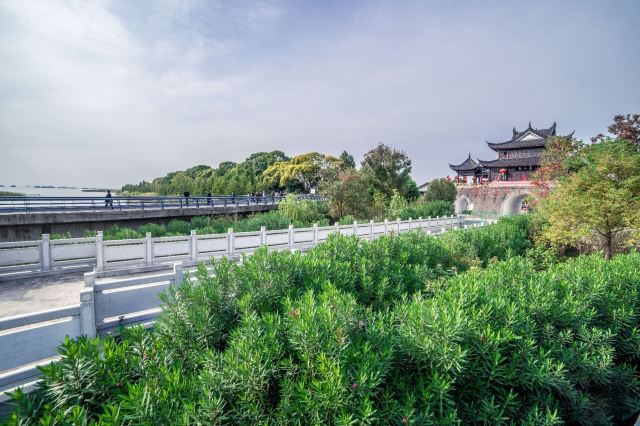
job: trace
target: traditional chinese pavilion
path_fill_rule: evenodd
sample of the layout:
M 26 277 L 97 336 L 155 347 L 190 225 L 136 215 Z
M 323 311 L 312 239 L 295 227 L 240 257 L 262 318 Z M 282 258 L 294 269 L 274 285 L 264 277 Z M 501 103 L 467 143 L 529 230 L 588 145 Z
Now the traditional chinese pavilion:
M 556 136 L 556 123 L 554 122 L 551 127 L 543 129 L 533 129 L 530 122 L 528 128 L 520 132 L 514 127 L 512 136 L 510 140 L 498 143 L 487 142 L 489 147 L 498 153 L 498 158 L 494 160 L 473 160 L 470 153 L 465 161 L 457 165 L 450 164 L 450 168 L 456 172 L 458 177 L 467 181 L 486 181 L 505 180 L 510 181 L 529 180 L 532 174 L 540 165 L 540 154 L 544 149 L 550 137 Z M 572 133 L 566 137 L 572 137 Z

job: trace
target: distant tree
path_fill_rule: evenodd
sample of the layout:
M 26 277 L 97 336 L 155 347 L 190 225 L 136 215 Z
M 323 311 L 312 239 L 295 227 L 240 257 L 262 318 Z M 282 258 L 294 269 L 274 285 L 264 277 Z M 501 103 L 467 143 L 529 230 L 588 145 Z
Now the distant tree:
M 346 151 L 343 151 L 339 158 L 343 163 L 343 167 L 349 169 L 355 169 L 356 165 L 355 161 L 353 156 Z
M 335 179 L 329 179 L 322 188 L 321 193 L 329 198 L 329 206 L 330 212 L 333 218 L 338 220 L 346 216 L 352 216 L 357 219 L 368 219 L 370 214 L 370 208 L 372 199 L 365 176 L 360 172 L 352 168 L 339 171 Z
M 411 161 L 405 153 L 380 143 L 366 154 L 362 163 L 362 170 L 368 178 L 370 183 L 374 189 L 384 194 L 390 198 L 396 189 L 402 196 L 407 197 L 409 189 L 411 166 Z
M 609 132 L 620 140 L 626 140 L 632 143 L 636 148 L 640 150 L 640 114 L 628 114 L 624 115 L 614 115 L 614 121 L 608 128 Z M 592 138 L 592 142 L 604 141 L 605 137 L 603 134 L 599 134 Z
M 541 233 L 543 239 L 556 246 L 560 247 L 578 244 L 581 240 L 597 238 L 607 260 L 613 256 L 615 240 L 623 234 L 630 240 L 637 237 L 638 225 L 640 218 L 640 154 L 630 142 L 606 139 L 602 142 L 588 146 L 580 152 L 581 165 L 575 173 L 559 178 L 556 188 L 538 206 L 539 215 L 548 223 Z
M 427 190 L 424 197 L 426 201 L 446 201 L 451 203 L 455 202 L 457 195 L 457 190 L 455 184 L 447 179 L 443 178 L 438 178 L 440 179 L 435 179 L 429 183 Z

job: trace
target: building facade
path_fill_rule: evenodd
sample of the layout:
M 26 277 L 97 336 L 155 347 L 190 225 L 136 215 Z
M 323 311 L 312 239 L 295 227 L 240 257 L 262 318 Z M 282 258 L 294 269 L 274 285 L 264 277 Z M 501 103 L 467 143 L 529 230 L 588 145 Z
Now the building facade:
M 451 169 L 457 173 L 456 179 L 468 182 L 505 181 L 525 181 L 530 179 L 532 175 L 540 166 L 540 157 L 550 138 L 556 135 L 556 123 L 554 122 L 551 127 L 542 129 L 534 129 L 530 122 L 527 129 L 519 132 L 514 127 L 511 139 L 504 142 L 494 143 L 486 142 L 491 149 L 497 153 L 497 159 L 491 160 L 473 160 L 470 153 L 465 161 L 457 165 L 450 165 Z M 573 133 L 564 137 L 572 137 Z

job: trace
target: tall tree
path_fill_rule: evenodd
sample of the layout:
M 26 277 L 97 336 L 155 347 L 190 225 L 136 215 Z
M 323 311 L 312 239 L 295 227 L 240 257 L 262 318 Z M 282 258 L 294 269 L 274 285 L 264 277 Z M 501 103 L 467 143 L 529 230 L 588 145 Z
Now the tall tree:
M 614 115 L 614 121 L 608 128 L 609 132 L 620 140 L 626 140 L 630 142 L 640 151 L 640 114 L 628 114 L 624 115 Z M 600 134 L 591 139 L 594 142 L 604 140 L 605 136 Z
M 336 219 L 340 219 L 345 216 L 350 215 L 358 219 L 362 219 L 369 218 L 372 196 L 368 188 L 368 183 L 364 175 L 360 172 L 354 169 L 346 169 L 339 172 L 334 179 L 330 179 L 326 182 L 321 191 L 329 200 L 329 207 L 331 215 Z
M 540 166 L 533 176 L 532 182 L 535 188 L 536 202 L 541 198 L 546 197 L 558 178 L 567 176 L 578 168 L 580 163 L 579 154 L 584 145 L 582 142 L 570 137 L 559 136 L 555 136 L 550 138 L 540 157 Z
M 614 243 L 620 235 L 637 236 L 640 207 L 640 154 L 630 142 L 606 140 L 601 143 L 588 146 L 580 152 L 581 167 L 574 173 L 559 179 L 556 188 L 540 203 L 538 210 L 540 214 L 548 223 L 542 232 L 542 238 L 557 246 L 575 245 L 582 240 L 594 238 L 598 241 L 606 259 L 610 259 L 614 251 Z
M 384 194 L 390 198 L 395 190 L 406 197 L 409 192 L 409 187 L 411 167 L 411 161 L 407 155 L 403 152 L 392 148 L 384 144 L 380 143 L 366 154 L 362 163 L 362 170 L 369 179 L 370 183 L 374 189 Z
M 342 162 L 343 163 L 343 167 L 347 169 L 355 169 L 356 165 L 355 161 L 353 156 L 346 151 L 343 151 L 339 158 Z

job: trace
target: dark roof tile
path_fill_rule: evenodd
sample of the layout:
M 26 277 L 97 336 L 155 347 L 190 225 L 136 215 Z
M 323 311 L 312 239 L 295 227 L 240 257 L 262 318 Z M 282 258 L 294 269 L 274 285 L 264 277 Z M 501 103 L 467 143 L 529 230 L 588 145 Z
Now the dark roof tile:
M 478 160 L 481 165 L 488 168 L 505 167 L 532 166 L 536 166 L 540 164 L 540 157 L 523 157 L 521 158 L 511 158 L 505 159 L 487 160 L 489 161 L 482 160 Z

